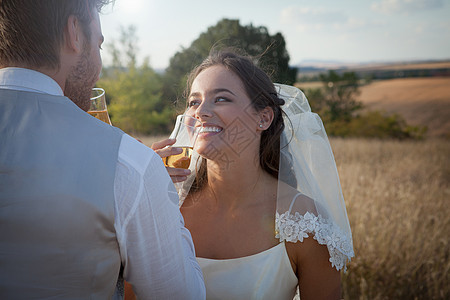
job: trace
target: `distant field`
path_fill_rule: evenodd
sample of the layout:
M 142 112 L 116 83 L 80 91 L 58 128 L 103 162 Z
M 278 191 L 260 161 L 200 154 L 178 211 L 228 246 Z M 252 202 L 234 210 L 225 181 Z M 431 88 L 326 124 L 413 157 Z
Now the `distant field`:
M 323 83 L 319 81 L 316 81 L 312 82 L 303 82 L 297 83 L 294 85 L 304 91 L 307 89 L 311 89 L 320 88 L 323 86 Z
M 396 64 L 368 65 L 360 66 L 362 67 L 353 68 L 353 70 L 357 71 L 366 69 L 375 70 L 400 70 L 423 69 L 437 69 L 450 68 L 450 62 L 446 61 L 448 62 L 441 62 L 419 63 L 412 63 Z
M 399 114 L 403 116 L 410 125 L 424 125 L 428 126 L 428 136 L 432 137 L 441 136 L 450 136 L 450 77 L 442 78 L 414 78 L 383 80 L 374 82 L 361 88 L 361 93 L 358 97 L 366 106 L 369 110 L 385 110 L 386 112 Z
M 360 88 L 361 94 L 356 98 L 360 101 L 370 110 L 381 110 L 390 113 L 395 113 L 404 117 L 408 124 L 415 125 L 428 126 L 428 131 L 427 136 L 432 137 L 450 137 L 450 77 L 428 77 L 424 78 L 404 78 L 375 81 Z M 303 90 L 310 88 L 321 88 L 322 82 L 307 82 L 296 84 Z

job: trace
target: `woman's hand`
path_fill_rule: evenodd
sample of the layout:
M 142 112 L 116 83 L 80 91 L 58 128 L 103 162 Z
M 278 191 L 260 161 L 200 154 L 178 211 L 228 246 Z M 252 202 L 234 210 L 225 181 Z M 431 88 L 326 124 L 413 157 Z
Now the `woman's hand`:
M 174 139 L 165 139 L 160 141 L 153 143 L 151 147 L 162 159 L 171 155 L 181 154 L 183 149 L 175 147 L 166 147 L 174 144 L 176 140 Z M 174 183 L 179 182 L 186 181 L 187 177 L 191 172 L 191 170 L 178 168 L 166 167 L 166 169 Z

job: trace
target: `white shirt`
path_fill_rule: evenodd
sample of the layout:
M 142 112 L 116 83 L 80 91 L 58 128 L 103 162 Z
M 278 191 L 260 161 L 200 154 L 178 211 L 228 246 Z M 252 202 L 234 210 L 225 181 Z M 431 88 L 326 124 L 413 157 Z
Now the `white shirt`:
M 178 195 L 165 169 L 161 159 L 155 152 L 125 133 L 120 144 L 114 184 L 115 202 L 115 220 L 114 224 L 119 245 L 121 258 L 124 269 L 124 278 L 132 284 L 135 292 L 139 299 L 205 299 L 205 288 L 201 270 L 196 260 L 194 247 L 191 235 L 184 225 L 184 221 L 178 207 Z M 8 89 L 34 92 L 60 96 L 64 96 L 61 88 L 53 79 L 41 73 L 31 70 L 19 68 L 2 68 L 0 72 L 0 89 Z

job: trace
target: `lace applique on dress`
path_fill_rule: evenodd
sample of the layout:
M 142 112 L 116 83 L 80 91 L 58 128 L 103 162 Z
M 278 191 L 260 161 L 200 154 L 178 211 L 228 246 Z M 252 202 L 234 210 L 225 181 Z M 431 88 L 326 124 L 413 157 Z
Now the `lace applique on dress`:
M 325 219 L 320 215 L 317 216 L 309 212 L 307 212 L 303 215 L 297 212 L 293 214 L 288 211 L 282 214 L 276 213 L 276 220 L 275 227 L 276 233 L 275 237 L 279 238 L 280 242 L 285 240 L 289 242 L 301 242 L 311 234 L 318 243 L 322 245 L 327 245 L 330 256 L 329 262 L 338 270 L 342 269 L 346 270 L 346 265 L 354 255 L 352 244 L 340 230 L 338 226 L 334 225 L 329 219 Z

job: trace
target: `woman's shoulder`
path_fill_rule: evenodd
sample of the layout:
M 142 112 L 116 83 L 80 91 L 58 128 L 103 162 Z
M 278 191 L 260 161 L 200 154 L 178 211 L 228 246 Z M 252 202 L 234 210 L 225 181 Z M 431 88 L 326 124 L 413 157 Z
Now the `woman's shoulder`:
M 353 253 L 351 240 L 344 234 L 318 202 L 291 187 L 283 186 L 277 205 L 275 228 L 276 232 L 276 237 L 280 242 L 286 241 L 296 245 L 290 245 L 291 250 L 296 249 L 296 254 L 309 253 L 316 250 L 325 253 L 323 249 L 328 249 L 328 259 L 333 267 L 339 270 L 345 267 Z M 325 255 L 320 255 L 321 260 Z
M 293 187 L 285 183 L 280 181 L 278 185 L 277 213 L 280 214 L 288 212 L 295 215 L 295 212 L 302 214 L 309 212 L 313 214 L 317 214 L 316 205 L 315 201 L 311 198 L 299 191 Z

